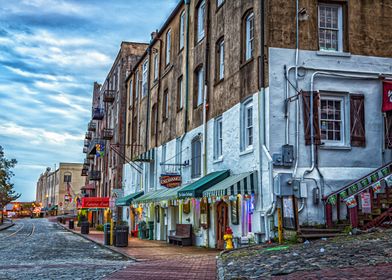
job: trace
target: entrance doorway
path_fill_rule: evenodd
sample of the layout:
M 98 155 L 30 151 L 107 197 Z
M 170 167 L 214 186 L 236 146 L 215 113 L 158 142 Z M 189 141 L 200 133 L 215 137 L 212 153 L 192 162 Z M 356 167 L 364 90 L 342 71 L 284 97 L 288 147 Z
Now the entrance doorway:
M 224 239 L 223 239 L 227 225 L 228 225 L 228 205 L 224 202 L 222 201 L 217 204 L 217 227 L 216 232 L 217 248 L 220 249 L 224 249 Z

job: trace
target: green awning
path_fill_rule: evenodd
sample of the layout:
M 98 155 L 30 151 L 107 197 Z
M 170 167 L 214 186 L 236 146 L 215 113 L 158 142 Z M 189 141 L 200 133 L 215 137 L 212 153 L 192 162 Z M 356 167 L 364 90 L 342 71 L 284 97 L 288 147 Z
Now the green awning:
M 134 193 L 131 194 L 121 198 L 116 201 L 116 206 L 129 206 L 133 200 L 143 195 L 145 193 L 143 191 Z
M 213 172 L 205 176 L 191 184 L 178 191 L 178 196 L 181 200 L 181 198 L 202 197 L 203 191 L 204 191 L 218 183 L 231 175 L 229 170 L 225 170 L 223 171 L 219 171 Z
M 203 194 L 204 197 L 216 196 L 237 195 L 239 194 L 243 195 L 248 194 L 253 194 L 258 192 L 257 177 L 257 172 L 255 171 L 253 172 L 248 172 L 230 176 L 225 179 L 214 186 L 204 191 Z
M 179 186 L 181 187 L 170 188 L 166 188 L 147 193 L 144 195 L 139 197 L 132 202 L 139 203 L 157 202 L 160 201 L 177 199 L 177 195 L 178 191 L 188 186 Z
M 168 189 L 162 189 L 158 190 L 146 193 L 133 201 L 136 203 L 145 203 L 153 201 L 154 197 L 158 196 L 166 191 Z
M 58 206 L 56 205 L 52 206 L 47 210 L 50 211 L 57 210 L 58 208 Z

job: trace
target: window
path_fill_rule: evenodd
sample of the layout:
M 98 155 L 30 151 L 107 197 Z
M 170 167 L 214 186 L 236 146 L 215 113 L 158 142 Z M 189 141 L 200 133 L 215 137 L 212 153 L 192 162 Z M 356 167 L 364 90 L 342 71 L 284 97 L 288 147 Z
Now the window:
M 142 78 L 142 97 L 146 96 L 148 91 L 148 81 L 147 83 L 148 77 L 148 60 L 146 60 L 143 64 L 142 69 L 143 73 Z
M 224 77 L 224 40 L 222 39 L 220 40 L 219 40 L 216 47 L 217 51 L 216 56 L 216 63 L 217 69 L 216 74 L 218 79 L 217 80 L 219 81 L 223 79 Z
M 168 94 L 168 90 L 167 88 L 164 92 L 163 103 L 163 121 L 165 121 L 168 117 L 169 107 Z
M 131 132 L 132 134 L 131 129 L 131 122 L 129 122 L 128 125 L 128 132 L 127 130 L 128 135 L 126 136 L 128 136 L 127 141 L 128 139 L 128 144 L 131 144 Z
M 180 19 L 180 28 L 179 44 L 179 48 L 180 50 L 183 49 L 184 45 L 185 29 L 185 12 L 184 10 L 181 14 Z
M 254 45 L 254 14 L 253 12 L 249 12 L 245 18 L 245 61 L 246 61 L 253 57 Z
M 64 176 L 64 182 L 71 182 L 72 180 L 72 175 L 71 174 L 67 174 L 65 175 Z
M 223 136 L 222 117 L 220 116 L 215 119 L 214 126 L 214 159 L 218 159 L 222 157 L 223 153 L 222 145 L 223 143 Z
M 136 70 L 135 77 L 135 81 L 136 85 L 135 90 L 135 99 L 139 98 L 138 97 L 139 91 L 139 72 L 140 71 Z
M 344 102 L 343 97 L 338 97 L 320 96 L 320 126 L 321 140 L 326 143 L 344 144 L 344 121 L 343 123 L 344 115 Z
M 177 171 L 180 171 L 180 169 L 179 165 L 181 164 L 181 138 L 179 137 L 177 138 L 176 139 L 176 150 L 175 161 L 178 166 L 177 167 L 179 170 Z
M 193 107 L 197 107 L 199 106 L 203 103 L 204 85 L 204 72 L 203 67 L 200 67 L 196 72 L 196 101 L 196 106 Z
M 199 5 L 197 11 L 197 42 L 201 41 L 204 38 L 205 34 L 205 25 L 204 27 L 205 19 L 205 1 L 203 0 Z
M 165 163 L 166 161 L 166 155 L 167 151 L 166 144 L 162 145 L 162 152 L 161 159 L 161 163 Z
M 169 30 L 166 35 L 166 64 L 167 66 L 170 62 L 171 56 L 171 30 Z
M 217 4 L 218 9 L 224 2 L 224 0 L 217 0 L 216 2 Z
M 183 107 L 183 78 L 182 76 L 178 79 L 177 90 L 177 110 L 181 110 Z
M 343 35 L 342 12 L 342 6 L 338 5 L 324 4 L 320 4 L 319 9 L 318 21 L 319 27 L 319 44 L 320 50 L 327 51 L 343 51 Z
M 158 54 L 155 54 L 154 57 L 154 80 L 155 82 L 158 78 Z
M 193 178 L 197 178 L 201 176 L 201 142 L 200 137 L 196 137 L 196 138 L 192 140 L 191 149 L 191 177 Z
M 129 106 L 132 106 L 133 102 L 133 80 L 131 79 L 129 83 Z
M 242 150 L 251 149 L 253 146 L 253 107 L 252 100 L 249 100 L 242 105 L 242 118 L 241 122 L 242 126 Z
M 157 119 L 157 106 L 155 103 L 152 107 L 151 122 L 151 135 L 155 135 L 156 126 L 157 124 L 156 125 Z

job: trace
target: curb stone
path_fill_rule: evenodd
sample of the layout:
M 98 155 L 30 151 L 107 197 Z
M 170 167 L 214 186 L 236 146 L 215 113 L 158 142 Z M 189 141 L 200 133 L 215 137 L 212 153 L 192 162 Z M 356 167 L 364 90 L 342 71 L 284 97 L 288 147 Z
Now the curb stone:
M 12 222 L 12 223 L 6 226 L 0 228 L 0 231 L 2 231 L 11 227 L 15 225 L 16 224 Z
M 121 255 L 127 258 L 136 262 L 141 262 L 135 258 L 128 255 L 122 252 L 118 251 L 110 246 L 105 245 L 99 242 L 89 238 L 86 236 L 82 234 L 71 230 L 65 226 L 59 223 L 55 223 L 60 226 L 64 229 L 87 240 L 92 242 L 98 245 L 103 248 L 107 249 L 113 252 Z

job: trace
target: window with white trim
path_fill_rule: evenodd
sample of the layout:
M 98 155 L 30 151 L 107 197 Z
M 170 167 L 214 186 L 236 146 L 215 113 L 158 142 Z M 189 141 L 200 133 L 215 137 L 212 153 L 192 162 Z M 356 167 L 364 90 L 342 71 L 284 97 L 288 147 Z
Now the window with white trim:
M 183 76 L 181 76 L 180 78 L 179 76 L 177 87 L 177 110 L 181 110 L 183 107 Z
M 346 126 L 347 128 L 345 117 L 346 119 L 346 101 L 344 95 L 326 95 L 320 94 L 320 119 L 319 117 L 320 124 L 320 135 L 322 143 L 329 145 L 345 145 L 346 139 Z
M 196 75 L 196 79 L 197 83 L 196 92 L 197 96 L 196 97 L 196 107 L 200 106 L 203 102 L 204 88 L 204 71 L 203 67 L 201 67 L 197 70 Z
M 214 159 L 218 159 L 222 157 L 223 153 L 223 131 L 222 120 L 222 116 L 218 116 L 220 117 L 215 118 L 214 125 Z
M 224 77 L 224 55 L 225 57 L 224 50 L 224 39 L 222 39 L 218 42 L 217 47 L 217 71 L 218 81 L 222 80 Z
M 343 33 L 342 10 L 342 5 L 326 4 L 320 4 L 318 9 L 319 41 L 319 46 L 320 50 L 327 51 L 336 51 L 343 52 Z
M 166 34 L 166 65 L 168 65 L 170 63 L 171 59 L 171 30 L 168 30 Z
M 180 19 L 180 28 L 179 45 L 179 49 L 181 50 L 184 46 L 185 29 L 185 12 L 184 10 L 181 14 Z
M 217 0 L 216 3 L 217 3 L 217 7 L 220 7 L 224 2 L 224 0 Z
M 135 86 L 135 99 L 139 98 L 138 97 L 139 91 L 139 72 L 140 71 L 136 70 L 135 77 L 136 77 L 135 80 L 136 85 Z
M 169 102 L 168 97 L 169 99 L 168 90 L 167 88 L 164 92 L 163 101 L 163 121 L 166 121 L 168 119 L 169 109 Z
M 201 141 L 199 135 L 192 140 L 191 147 L 191 178 L 197 178 L 201 176 Z
M 132 106 L 133 104 L 133 80 L 131 79 L 129 83 L 129 106 Z
M 204 37 L 205 35 L 205 1 L 203 0 L 199 5 L 197 11 L 197 42 L 201 41 Z
M 254 14 L 255 13 L 251 12 L 246 16 L 245 21 L 245 61 L 246 61 L 253 57 L 254 47 Z
M 241 150 L 253 149 L 253 146 L 253 105 L 252 100 L 249 100 L 242 104 L 242 113 L 241 117 L 242 117 L 241 121 L 242 131 L 242 145 Z
M 155 82 L 158 78 L 158 54 L 155 54 L 154 57 L 154 80 Z
M 148 61 L 149 63 L 148 58 L 143 64 L 142 69 L 143 73 L 142 78 L 142 97 L 146 96 L 148 91 Z

